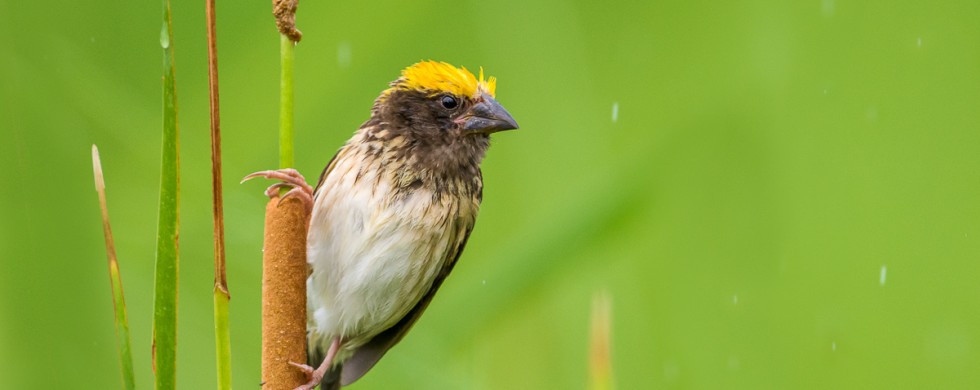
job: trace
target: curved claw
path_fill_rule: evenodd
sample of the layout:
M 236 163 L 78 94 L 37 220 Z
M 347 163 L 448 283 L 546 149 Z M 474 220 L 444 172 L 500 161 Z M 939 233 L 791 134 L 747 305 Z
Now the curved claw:
M 340 337 L 335 337 L 331 343 L 325 358 L 318 368 L 314 370 L 313 368 L 307 365 L 290 362 L 289 363 L 306 373 L 309 382 L 296 388 L 293 390 L 311 390 L 318 386 L 329 368 L 332 366 L 334 359 L 341 346 L 341 341 Z
M 297 368 L 305 373 L 307 377 L 308 383 L 301 385 L 293 390 L 311 390 L 315 388 L 319 383 L 321 379 L 317 377 L 316 371 L 310 366 L 305 364 L 301 364 L 290 361 L 289 364 Z
M 254 172 L 244 177 L 240 182 L 240 184 L 245 183 L 245 182 L 258 177 L 272 178 L 276 171 L 272 170 L 266 170 L 264 171 Z
M 280 182 L 281 183 L 276 183 L 269 186 L 264 192 L 267 197 L 271 198 L 279 196 L 280 189 L 284 188 L 288 188 L 293 189 L 298 188 L 293 185 L 288 183 Z
M 264 173 L 269 171 L 258 171 L 260 172 L 255 172 L 248 175 L 243 178 L 240 182 L 240 184 L 242 184 L 252 179 L 260 176 L 264 176 Z
M 244 177 L 241 183 L 260 176 L 269 179 L 274 179 L 289 183 L 299 187 L 302 187 L 312 193 L 312 187 L 306 183 L 305 178 L 297 170 L 290 168 L 275 170 L 270 170 L 255 172 Z
M 306 205 L 308 209 L 312 208 L 313 189 L 310 185 L 306 183 L 305 179 L 297 170 L 290 168 L 277 170 L 270 170 L 255 172 L 246 176 L 242 179 L 241 183 L 259 177 L 263 177 L 268 179 L 281 180 L 282 182 L 273 184 L 266 189 L 265 195 L 271 198 L 279 196 L 279 190 L 283 188 L 292 188 L 288 192 L 280 197 L 279 204 L 284 200 L 292 196 L 296 196 Z
M 299 187 L 293 187 L 292 189 L 281 196 L 277 204 L 277 207 L 283 203 L 287 199 L 293 196 L 297 197 L 301 202 L 309 208 L 312 206 L 313 202 L 311 195 L 304 189 Z
M 312 374 L 315 370 L 310 366 L 306 364 L 295 363 L 295 362 L 290 361 L 287 363 L 297 368 L 307 374 Z

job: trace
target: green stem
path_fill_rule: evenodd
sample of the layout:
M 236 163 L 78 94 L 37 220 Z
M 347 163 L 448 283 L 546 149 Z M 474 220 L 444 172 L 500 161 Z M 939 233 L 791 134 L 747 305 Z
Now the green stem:
M 163 29 L 161 33 L 161 44 L 163 48 L 163 132 L 160 197 L 155 272 L 152 358 L 155 375 L 155 389 L 160 390 L 176 389 L 176 345 L 178 278 L 179 176 L 179 145 L 177 119 L 177 105 L 175 87 L 175 73 L 173 35 L 169 0 L 163 0 Z
M 216 287 L 214 290 L 214 313 L 216 341 L 216 346 L 218 377 L 218 389 L 223 390 L 227 390 L 231 389 L 231 368 L 230 355 L 231 353 L 228 314 L 228 306 L 230 297 L 226 291 L 223 291 Z
M 280 47 L 281 67 L 280 90 L 280 130 L 279 135 L 280 157 L 280 168 L 289 168 L 294 167 L 294 153 L 293 106 L 293 82 L 294 54 L 295 44 L 290 38 L 285 35 L 280 34 Z

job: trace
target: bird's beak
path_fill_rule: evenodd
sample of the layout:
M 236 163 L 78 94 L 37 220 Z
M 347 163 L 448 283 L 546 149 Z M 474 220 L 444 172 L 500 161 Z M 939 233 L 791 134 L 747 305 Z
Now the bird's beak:
M 484 94 L 481 101 L 475 104 L 471 107 L 461 116 L 456 121 L 464 131 L 471 133 L 478 133 L 489 134 L 495 132 L 507 130 L 517 129 L 518 125 L 511 115 L 494 99 L 488 95 Z

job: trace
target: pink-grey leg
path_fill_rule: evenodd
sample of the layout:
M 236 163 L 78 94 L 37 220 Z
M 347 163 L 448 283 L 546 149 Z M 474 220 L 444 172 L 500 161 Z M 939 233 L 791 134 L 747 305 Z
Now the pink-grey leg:
M 340 337 L 335 337 L 332 342 L 325 358 L 318 368 L 314 369 L 308 365 L 291 362 L 289 363 L 298 368 L 308 375 L 309 382 L 298 387 L 294 390 L 311 390 L 318 386 L 326 373 L 332 365 L 333 361 L 339 350 L 341 344 Z

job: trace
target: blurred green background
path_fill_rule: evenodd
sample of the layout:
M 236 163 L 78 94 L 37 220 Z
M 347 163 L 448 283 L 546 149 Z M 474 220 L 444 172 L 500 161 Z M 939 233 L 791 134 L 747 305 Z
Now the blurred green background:
M 310 180 L 367 116 L 373 99 L 402 68 L 421 59 L 443 60 L 499 77 L 498 98 L 520 122 L 522 130 L 498 135 L 484 165 L 485 201 L 479 222 L 460 264 L 414 331 L 353 389 L 580 389 L 586 386 L 591 298 L 601 290 L 611 295 L 614 376 L 617 388 L 980 388 L 980 116 L 980 3 L 973 1 L 812 1 L 672 2 L 515 1 L 347 2 L 303 0 L 297 21 L 305 37 L 297 49 L 296 88 L 297 166 Z M 100 389 L 120 387 L 109 283 L 90 159 L 91 143 L 101 148 L 132 330 L 138 387 L 151 388 L 150 325 L 161 133 L 160 2 L 41 2 L 0 0 L 0 157 L 7 189 L 0 192 L 0 388 L 53 387 Z M 237 184 L 240 176 L 277 165 L 278 43 L 268 1 L 217 2 L 234 387 L 259 388 L 260 270 L 264 183 Z M 206 53 L 203 1 L 173 0 L 182 158 L 181 241 L 178 384 L 183 389 L 212 388 L 215 382 Z

